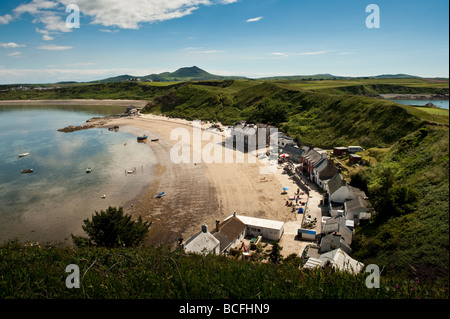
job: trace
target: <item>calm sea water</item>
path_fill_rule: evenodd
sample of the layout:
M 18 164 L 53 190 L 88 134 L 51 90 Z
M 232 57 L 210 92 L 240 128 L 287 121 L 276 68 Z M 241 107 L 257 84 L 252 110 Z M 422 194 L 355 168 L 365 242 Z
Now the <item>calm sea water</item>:
M 389 100 L 400 104 L 408 105 L 412 105 L 423 106 L 427 104 L 428 103 L 432 103 L 438 107 L 441 108 L 449 110 L 449 100 L 397 100 L 391 99 Z
M 155 157 L 150 147 L 142 143 L 137 143 L 135 136 L 121 131 L 115 132 L 104 129 L 93 129 L 67 133 L 58 132 L 57 129 L 70 125 L 80 125 L 91 117 L 122 113 L 124 108 L 99 106 L 90 107 L 44 106 L 0 106 L 0 242 L 13 238 L 32 241 L 47 242 L 68 242 L 71 233 L 79 234 L 83 220 L 92 216 L 95 210 L 105 209 L 109 206 L 119 206 L 137 196 L 150 181 L 155 161 Z M 32 174 L 22 174 L 21 169 L 35 169 Z M 18 153 L 30 152 L 29 156 L 19 158 Z M 136 169 L 136 174 L 127 174 L 126 170 Z M 92 173 L 86 174 L 87 167 L 93 167 Z M 106 199 L 100 198 L 105 194 Z

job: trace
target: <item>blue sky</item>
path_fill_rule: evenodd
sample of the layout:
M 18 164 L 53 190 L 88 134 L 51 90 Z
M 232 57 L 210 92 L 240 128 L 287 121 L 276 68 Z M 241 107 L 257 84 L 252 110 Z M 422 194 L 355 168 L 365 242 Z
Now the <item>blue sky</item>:
M 138 76 L 175 70 L 182 67 L 195 65 L 211 73 L 223 75 L 240 75 L 254 78 L 279 75 L 306 75 L 327 73 L 346 76 L 359 76 L 404 73 L 427 77 L 449 77 L 449 0 L 390 0 L 155 0 L 36 0 L 8 1 L 2 0 L 0 4 L 0 83 L 45 83 L 61 81 L 88 81 L 123 74 L 130 74 Z M 80 27 L 72 29 L 66 27 L 66 7 L 74 3 L 80 8 Z M 378 5 L 380 12 L 380 28 L 366 28 L 366 18 L 370 15 L 365 8 L 372 3 Z

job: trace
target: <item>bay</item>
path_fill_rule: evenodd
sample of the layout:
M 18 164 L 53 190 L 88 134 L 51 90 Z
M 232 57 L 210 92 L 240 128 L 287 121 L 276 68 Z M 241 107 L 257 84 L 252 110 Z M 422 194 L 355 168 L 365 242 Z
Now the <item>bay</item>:
M 149 146 L 143 143 L 137 143 L 135 135 L 121 131 L 117 132 L 99 128 L 68 133 L 58 132 L 57 129 L 72 125 L 79 125 L 92 117 L 123 113 L 124 107 L 88 106 L 0 106 L 0 242 L 16 238 L 22 241 L 33 241 L 43 243 L 52 243 L 71 244 L 71 234 L 83 235 L 81 227 L 84 219 L 90 218 L 95 211 L 103 210 L 110 206 L 123 206 L 141 193 L 146 185 L 151 182 L 151 177 L 156 161 L 154 154 Z M 20 170 L 31 168 L 35 171 L 29 174 L 22 174 Z M 30 153 L 29 156 L 19 158 L 18 153 Z M 136 174 L 128 174 L 126 170 L 132 170 L 136 168 Z M 94 168 L 90 174 L 85 173 L 88 167 Z

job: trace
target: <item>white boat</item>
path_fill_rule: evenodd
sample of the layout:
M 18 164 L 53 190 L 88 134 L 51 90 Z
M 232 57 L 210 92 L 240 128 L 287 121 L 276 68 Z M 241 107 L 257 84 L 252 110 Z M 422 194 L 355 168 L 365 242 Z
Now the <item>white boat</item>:
M 21 149 L 19 146 L 20 153 L 18 155 L 19 158 L 24 157 L 29 155 L 31 153 L 25 152 L 27 153 L 22 153 Z

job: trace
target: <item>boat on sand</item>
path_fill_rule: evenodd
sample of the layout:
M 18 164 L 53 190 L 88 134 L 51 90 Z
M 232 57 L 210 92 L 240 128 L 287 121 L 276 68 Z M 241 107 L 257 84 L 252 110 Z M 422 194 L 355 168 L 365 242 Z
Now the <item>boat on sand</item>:
M 143 141 L 147 139 L 149 137 L 146 135 L 142 135 L 144 136 L 139 136 L 137 137 L 137 141 Z

